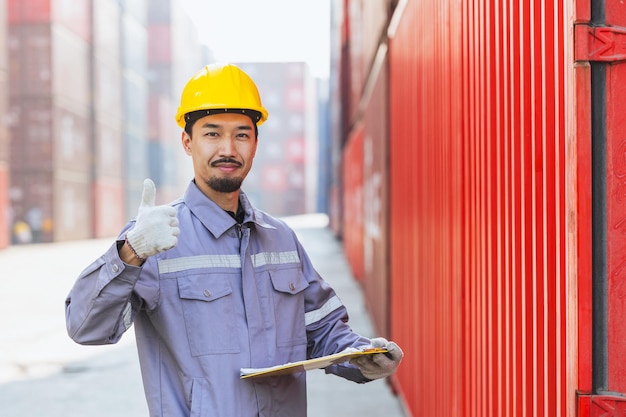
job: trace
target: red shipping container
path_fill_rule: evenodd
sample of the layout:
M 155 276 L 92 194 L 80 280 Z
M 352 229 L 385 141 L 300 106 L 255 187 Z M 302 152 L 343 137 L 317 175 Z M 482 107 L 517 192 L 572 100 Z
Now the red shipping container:
M 565 97 L 572 97 L 573 73 L 571 31 L 564 2 L 531 1 L 515 3 L 467 1 L 408 2 L 400 2 L 397 30 L 389 42 L 390 74 L 390 205 L 391 335 L 407 353 L 394 381 L 412 416 L 575 416 L 578 372 L 577 286 L 585 287 L 590 275 L 578 276 L 578 256 L 587 256 L 586 242 L 576 242 L 578 224 L 586 226 L 570 196 L 585 192 L 590 171 L 579 171 L 578 157 L 566 151 L 566 146 L 579 147 L 569 119 L 574 112 L 574 100 L 566 102 Z M 569 246 L 579 243 L 581 252 L 572 252 Z

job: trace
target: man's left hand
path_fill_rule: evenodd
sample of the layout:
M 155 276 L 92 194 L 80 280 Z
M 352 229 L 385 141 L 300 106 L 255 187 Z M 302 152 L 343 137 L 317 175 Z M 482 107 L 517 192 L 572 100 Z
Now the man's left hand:
M 392 375 L 397 369 L 403 357 L 403 352 L 396 343 L 390 342 L 383 338 L 375 338 L 371 340 L 370 345 L 364 348 L 386 348 L 388 352 L 384 353 L 362 356 L 352 359 L 350 362 L 358 367 L 363 375 L 368 379 L 373 380 L 387 377 Z

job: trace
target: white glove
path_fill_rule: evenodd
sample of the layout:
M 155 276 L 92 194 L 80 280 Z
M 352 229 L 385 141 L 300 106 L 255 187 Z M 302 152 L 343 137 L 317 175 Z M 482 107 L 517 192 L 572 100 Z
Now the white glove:
M 165 205 L 155 206 L 155 185 L 151 179 L 145 179 L 142 197 L 142 201 L 139 208 L 135 226 L 127 232 L 126 237 L 127 242 L 135 254 L 141 261 L 145 261 L 146 258 L 176 246 L 179 234 L 178 221 L 176 217 L 176 210 L 174 207 Z
M 390 376 L 396 371 L 403 357 L 403 352 L 397 344 L 393 342 L 389 342 L 383 338 L 375 338 L 371 340 L 370 345 L 364 348 L 386 348 L 389 352 L 371 355 L 360 356 L 351 360 L 350 363 L 357 366 L 365 377 L 371 380 L 383 378 Z

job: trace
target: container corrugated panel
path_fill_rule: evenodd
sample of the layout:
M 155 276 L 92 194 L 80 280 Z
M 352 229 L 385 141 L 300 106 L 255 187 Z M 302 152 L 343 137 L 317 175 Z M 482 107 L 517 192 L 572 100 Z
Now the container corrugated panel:
M 148 37 L 149 41 L 148 58 L 150 65 L 156 64 L 171 63 L 172 59 L 172 49 L 171 45 L 172 41 L 172 26 L 168 23 L 159 24 L 151 23 L 148 27 Z
M 350 122 L 355 122 L 356 112 L 372 64 L 382 36 L 386 31 L 391 0 L 382 1 L 358 0 L 348 0 L 346 12 L 348 18 L 350 71 L 348 75 L 350 79 L 351 101 L 350 107 L 352 110 Z
M 89 111 L 92 96 L 90 78 L 89 44 L 78 36 L 54 26 L 51 35 L 51 41 L 52 67 L 51 71 L 52 91 L 56 102 L 63 106 L 68 108 L 77 113 L 82 112 L 86 115 Z
M 148 160 L 149 174 L 156 184 L 160 186 L 170 186 L 175 185 L 173 178 L 175 178 L 176 163 L 175 154 L 177 152 L 184 152 L 181 146 L 177 143 L 149 142 L 148 149 Z
M 121 70 L 118 60 L 117 65 L 105 63 L 101 61 L 98 57 L 95 61 L 96 65 L 93 72 L 93 83 L 94 87 L 93 94 L 93 105 L 95 109 L 95 118 L 109 124 L 115 124 L 120 126 L 122 122 L 122 85 Z
M 342 228 L 343 244 L 348 262 L 355 278 L 362 282 L 364 278 L 364 246 L 363 203 L 364 159 L 363 160 L 364 132 L 362 126 L 358 126 L 352 133 L 346 145 L 342 156 L 343 206 Z
M 51 11 L 51 0 L 8 0 L 8 18 L 9 24 L 22 23 L 38 23 L 50 21 Z
M 99 177 L 94 182 L 93 190 L 94 194 L 93 218 L 94 226 L 94 237 L 99 238 L 117 236 L 121 226 L 125 224 L 128 219 L 125 217 L 124 186 L 122 178 L 113 178 Z
M 0 126 L 0 249 L 6 248 L 10 242 L 9 209 L 9 200 L 8 196 L 9 182 L 9 165 L 10 161 L 8 128 L 4 122 Z M 0 0 L 0 114 L 7 115 L 9 93 L 8 90 L 8 58 L 7 35 L 8 29 L 7 18 L 7 0 Z
M 148 42 L 148 36 L 147 27 L 140 21 L 128 15 L 124 15 L 122 23 L 122 47 L 121 45 L 122 62 L 126 72 L 133 74 L 145 82 L 147 78 L 147 66 L 148 60 L 147 56 Z
M 14 97 L 11 101 L 11 121 L 9 133 L 11 140 L 10 144 L 12 181 L 28 181 L 28 178 L 24 178 L 24 173 L 31 171 L 51 171 L 54 165 L 54 148 L 53 111 L 50 98 L 25 98 L 18 99 Z M 28 130 L 23 128 L 29 126 Z
M 332 182 L 332 151 L 330 118 L 330 109 L 328 93 L 328 79 L 317 79 L 317 88 L 320 93 L 318 99 L 319 158 L 317 165 L 317 174 L 319 189 L 316 202 L 315 212 L 324 213 L 329 213 L 330 206 L 329 201 L 329 188 Z
M 149 65 L 149 71 L 150 75 L 149 80 L 149 90 L 151 95 L 161 95 L 170 98 L 172 97 L 172 67 L 171 62 L 158 63 L 150 62 Z
M 575 265 L 566 263 L 567 210 L 577 210 L 565 205 L 566 84 L 572 66 L 564 63 L 565 52 L 571 49 L 562 2 L 527 1 L 513 4 L 465 0 L 432 2 L 408 1 L 394 37 L 390 42 L 390 144 L 391 336 L 408 352 L 397 375 L 398 388 L 413 416 L 574 416 L 576 362 L 572 350 L 575 319 L 568 316 L 568 303 L 577 303 L 569 289 L 568 273 Z
M 5 72 L 8 67 L 8 27 L 7 0 L 0 0 L 0 71 Z M 6 94 L 6 89 L 3 89 L 4 94 Z
M 144 26 L 147 24 L 148 12 L 148 0 L 122 0 L 121 2 L 124 12 L 130 16 L 135 19 Z
M 93 237 L 95 232 L 94 213 L 92 209 L 95 195 L 91 185 L 92 175 L 91 170 L 94 163 L 94 153 L 91 141 L 92 123 L 88 117 L 63 106 L 54 106 L 52 110 L 54 143 L 54 166 L 47 174 L 55 179 L 54 188 L 55 192 L 49 196 L 53 201 L 49 204 L 55 209 L 51 213 L 53 220 L 53 232 L 52 237 L 57 241 L 89 238 Z M 69 216 L 75 215 L 74 210 L 86 210 L 77 214 L 77 223 L 73 225 L 69 224 Z M 76 198 L 81 201 L 58 201 L 66 198 Z M 71 210 L 68 212 L 58 212 L 58 210 Z
M 8 161 L 4 160 L 0 160 L 0 249 L 6 248 L 10 243 L 10 239 L 11 231 L 9 221 L 9 199 L 8 195 L 9 183 L 9 170 Z
M 124 86 L 122 98 L 123 103 L 124 135 L 130 135 L 147 137 L 148 123 L 147 125 L 148 115 L 148 106 L 145 105 L 148 101 L 147 81 L 134 75 L 130 75 L 128 71 L 125 71 L 122 80 Z
M 62 193 L 53 192 L 53 178 L 66 178 L 72 181 L 79 178 L 85 179 L 89 177 L 91 162 L 91 150 L 88 143 L 88 123 L 84 116 L 77 115 L 66 109 L 52 105 L 49 99 L 24 98 L 20 100 L 14 99 L 12 111 L 16 117 L 11 125 L 12 139 L 10 168 L 12 197 L 11 203 L 15 221 L 24 220 L 30 210 L 40 210 L 42 214 L 41 219 L 47 228 L 41 236 L 42 241 L 49 241 L 54 238 L 64 240 L 76 235 L 78 231 L 70 227 L 69 236 L 65 234 L 66 228 L 57 228 L 57 222 L 52 220 L 57 214 L 54 209 L 58 206 L 58 199 L 64 198 Z M 90 234 L 90 228 L 79 231 L 84 238 Z M 29 129 L 21 128 L 29 125 Z
M 147 139 L 152 142 L 169 143 L 178 142 L 179 137 L 173 138 L 169 133 L 174 122 L 175 111 L 173 101 L 164 95 L 156 94 L 149 94 L 148 98 L 147 125 Z
M 124 173 L 126 194 L 126 217 L 129 218 L 136 216 L 143 188 L 143 180 L 149 176 L 148 161 L 148 142 L 144 135 L 137 135 L 131 131 L 127 131 L 124 142 Z
M 66 170 L 84 175 L 91 170 L 93 161 L 93 151 L 91 141 L 92 123 L 87 116 L 73 111 L 61 106 L 54 106 L 52 109 L 52 130 L 54 151 L 54 159 L 52 160 L 54 169 L 62 170 Z M 39 160 L 40 165 L 45 161 Z
M 27 95 L 50 95 L 52 86 L 52 41 L 50 25 L 46 24 L 27 24 L 11 25 L 8 32 L 9 58 L 9 93 L 11 97 Z
M 369 101 L 365 109 L 363 119 L 364 140 L 363 145 L 363 231 L 364 289 L 368 309 L 373 319 L 377 334 L 388 335 L 389 283 L 389 266 L 388 213 L 388 142 L 388 82 L 387 61 L 379 63 L 382 68 L 376 79 Z
M 151 23 L 167 23 L 171 21 L 172 17 L 172 4 L 171 0 L 148 0 L 148 21 Z
M 50 170 L 23 169 L 18 171 L 20 176 L 16 179 L 15 168 L 12 162 L 10 175 L 11 221 L 11 228 L 18 222 L 27 222 L 32 230 L 34 242 L 50 242 L 52 238 L 51 229 L 48 227 L 53 213 L 53 203 L 54 201 L 52 187 L 53 176 Z
M 340 156 L 343 144 L 341 91 L 341 81 L 342 44 L 343 0 L 331 0 L 330 18 L 331 22 L 330 31 L 330 63 L 329 86 L 329 98 L 330 150 L 330 181 L 328 193 L 329 215 L 329 226 L 333 233 L 338 236 L 341 232 L 341 200 L 340 196 L 341 182 Z
M 48 0 L 52 3 L 51 14 L 51 21 L 63 27 L 63 29 L 77 36 L 82 40 L 88 43 L 92 43 L 91 35 L 92 33 L 92 21 L 91 16 L 93 8 L 103 1 L 101 0 Z M 26 3 L 31 3 L 35 0 L 27 0 Z M 93 16 L 97 19 L 99 16 Z M 106 0 L 107 2 L 112 0 Z
M 91 123 L 87 116 L 81 114 L 60 106 L 52 107 L 53 122 L 53 144 L 54 164 L 48 175 L 55 178 L 55 187 L 62 187 L 58 183 L 66 183 L 73 184 L 87 181 L 91 176 L 92 157 L 93 153 L 91 146 Z M 92 237 L 92 230 L 93 212 L 90 208 L 86 213 L 80 213 L 78 219 L 79 223 L 75 226 L 65 225 L 67 218 L 65 213 L 49 212 L 48 216 L 55 219 L 52 225 L 52 233 L 51 238 L 58 240 L 70 240 L 78 237 L 83 238 Z M 73 198 L 81 199 L 85 200 L 68 205 L 69 209 L 73 210 L 78 207 L 92 207 L 92 189 L 82 189 L 82 194 Z M 64 210 L 64 204 L 58 200 L 63 198 L 65 191 L 52 193 L 49 197 L 52 201 L 48 204 L 56 210 Z M 59 218 L 63 219 L 63 223 L 57 223 Z M 83 225 L 83 221 L 88 223 Z
M 93 227 L 93 207 L 92 202 L 93 184 L 89 175 L 71 175 L 69 176 L 65 173 L 55 173 L 54 178 L 54 184 L 49 188 L 55 197 L 53 201 L 54 213 L 52 226 L 53 230 L 53 237 L 54 241 L 61 241 L 87 239 L 93 237 L 92 229 Z M 120 226 L 117 224 L 114 233 L 118 231 Z
M 103 176 L 109 178 L 123 178 L 123 149 L 122 134 L 120 125 L 106 120 L 101 120 L 96 122 L 92 131 L 94 135 L 94 151 L 92 158 L 96 177 Z
M 277 63 L 239 63 L 240 68 L 254 79 L 269 115 L 268 121 L 259 128 L 259 141 L 254 166 L 246 179 L 244 190 L 251 191 L 258 189 L 264 190 L 263 194 L 257 194 L 256 204 L 261 209 L 280 216 L 303 214 L 307 211 L 307 201 L 310 196 L 306 187 L 308 155 L 301 154 L 304 148 L 311 140 L 316 149 L 317 136 L 310 133 L 307 118 L 314 114 L 315 109 L 310 109 L 314 95 L 307 87 L 310 77 L 304 63 L 299 62 Z
M 102 62 L 104 62 L 111 66 L 115 65 L 119 66 L 121 63 L 121 43 L 120 39 L 121 35 L 121 13 L 118 0 L 98 0 L 93 2 L 93 29 L 93 34 L 92 45 L 94 55 Z

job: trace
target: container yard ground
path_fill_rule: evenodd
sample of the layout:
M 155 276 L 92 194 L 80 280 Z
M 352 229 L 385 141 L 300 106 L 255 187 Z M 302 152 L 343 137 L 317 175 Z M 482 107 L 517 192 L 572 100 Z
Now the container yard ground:
M 85 266 L 108 248 L 113 239 L 101 239 L 49 244 L 14 246 L 0 252 L 0 266 L 3 272 L 0 278 L 0 318 L 2 339 L 0 343 L 0 415 L 4 417 L 29 417 L 41 415 L 48 417 L 135 417 L 148 415 L 144 400 L 132 329 L 123 337 L 121 342 L 112 346 L 79 346 L 69 339 L 65 331 L 63 302 L 76 277 Z M 350 321 L 355 331 L 367 336 L 375 336 L 358 284 L 353 279 L 340 244 L 327 227 L 327 217 L 323 215 L 307 215 L 285 219 L 294 227 L 320 275 L 332 284 L 350 312 Z M 393 395 L 387 383 L 383 380 L 361 385 L 318 371 L 310 371 L 308 377 L 309 416 L 376 416 L 397 417 L 405 416 L 401 401 Z

